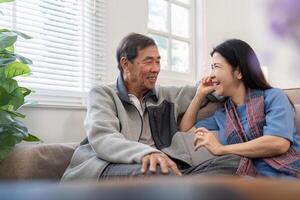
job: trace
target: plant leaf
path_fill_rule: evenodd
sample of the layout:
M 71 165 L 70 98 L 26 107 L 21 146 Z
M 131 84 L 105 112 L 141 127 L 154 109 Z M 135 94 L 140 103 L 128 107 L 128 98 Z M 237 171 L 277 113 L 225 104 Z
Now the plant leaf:
M 14 54 L 17 59 L 21 62 L 25 64 L 32 64 L 32 60 L 29 59 L 18 54 Z
M 28 135 L 28 131 L 24 123 L 19 120 L 13 118 L 10 114 L 10 112 L 5 111 L 1 109 L 0 110 L 0 134 L 4 132 L 10 132 L 15 134 L 19 134 L 20 136 L 27 137 Z
M 9 52 L 13 53 L 15 49 L 14 46 L 14 45 L 7 47 L 5 50 Z
M 9 94 L 4 87 L 0 86 L 0 107 L 5 105 L 9 103 L 10 99 L 10 95 Z
M 4 67 L 9 64 L 14 62 L 16 59 L 16 57 L 12 57 L 8 58 L 0 58 L 0 67 Z
M 12 79 L 8 79 L 4 78 L 5 79 L 1 79 L 0 82 L 0 86 L 2 86 L 8 93 L 12 93 L 18 86 L 18 84 L 16 80 Z
M 4 160 L 9 154 L 13 151 L 14 145 L 10 145 L 3 143 L 4 144 L 0 143 L 1 147 L 0 145 L 0 161 Z
M 20 135 L 9 132 L 0 132 L 0 160 L 2 160 L 6 158 L 12 151 L 14 146 L 18 143 L 21 142 L 23 137 L 20 137 Z
M 31 39 L 32 37 L 26 34 L 19 31 L 6 29 L 0 29 L 0 33 L 4 32 L 8 32 L 12 34 L 12 35 L 19 36 L 25 39 Z
M 28 136 L 22 139 L 25 141 L 32 142 L 37 142 L 41 141 L 38 137 L 30 134 L 28 134 Z
M 7 144 L 5 145 L 13 146 L 17 143 L 21 142 L 24 137 L 23 138 L 22 134 L 14 133 L 15 132 L 10 132 L 10 130 L 9 129 L 5 129 L 5 132 L 1 132 L 0 137 L 0 144 L 3 144 L 0 146 Z
M 6 78 L 5 75 L 6 77 L 5 72 L 5 67 L 0 67 L 0 79 L 5 79 Z
M 2 110 L 0 110 L 0 160 L 4 159 L 12 150 L 15 145 L 16 144 L 22 141 L 22 139 L 28 136 L 28 131 L 27 129 L 22 122 L 19 121 L 14 119 L 6 112 Z
M 27 74 L 31 72 L 31 71 L 28 65 L 25 64 L 20 62 L 14 61 L 16 62 L 11 63 L 5 67 L 5 77 L 7 78 L 11 78 L 21 75 Z
M 13 30 L 11 31 L 15 33 L 19 36 L 20 36 L 25 39 L 32 39 L 32 37 L 26 34 L 19 31 Z
M 17 134 L 22 135 L 22 140 L 23 138 L 28 136 L 28 130 L 24 123 L 22 121 L 15 119 L 14 120 L 14 124 L 13 122 L 12 126 L 13 124 L 14 134 Z
M 0 52 L 0 67 L 4 67 L 9 64 L 15 61 L 16 59 L 16 58 L 15 54 L 11 51 L 7 50 L 8 49 L 13 49 L 13 46 L 9 46 L 11 47 L 7 47 L 5 50 L 1 51 Z
M 17 35 L 12 33 L 13 32 L 0 32 L 0 51 L 2 51 L 6 48 L 13 45 L 16 41 L 17 39 Z
M 5 111 L 10 115 L 13 117 L 25 118 L 25 115 L 17 112 L 12 110 L 14 109 L 9 107 L 11 106 L 6 105 L 6 106 L 1 107 L 0 109 Z
M 2 126 L 2 125 L 9 124 L 11 124 L 14 120 L 9 113 L 5 111 L 0 109 L 0 130 Z M 2 132 L 1 130 L 0 133 Z
M 10 100 L 8 104 L 11 105 L 13 105 L 13 110 L 17 110 L 20 106 L 24 104 L 24 97 L 22 88 L 19 87 L 17 88 L 11 93 L 10 94 Z
M 15 1 L 13 0 L 0 0 L 0 3 L 11 2 Z
M 29 89 L 24 87 L 19 87 L 18 90 L 20 90 L 20 91 L 23 95 L 24 97 L 28 95 L 33 91 Z
M 6 111 L 7 115 L 1 116 L 2 119 L 1 119 L 3 123 L 0 123 L 1 128 L 0 129 L 0 138 L 2 133 L 9 133 L 14 134 L 19 137 L 19 141 L 21 141 L 23 138 L 28 136 L 28 130 L 24 124 L 24 123 L 19 120 L 12 118 Z M 6 112 L 2 110 L 1 113 Z M 6 123 L 3 122 L 7 121 L 6 122 Z

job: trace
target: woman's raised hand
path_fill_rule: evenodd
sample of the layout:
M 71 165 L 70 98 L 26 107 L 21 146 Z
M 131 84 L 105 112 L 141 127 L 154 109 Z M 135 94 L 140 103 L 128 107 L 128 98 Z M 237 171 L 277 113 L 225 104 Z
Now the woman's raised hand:
M 197 90 L 197 94 L 200 95 L 205 96 L 210 93 L 214 91 L 215 90 L 215 86 L 212 81 L 212 76 L 204 76 L 201 80 Z

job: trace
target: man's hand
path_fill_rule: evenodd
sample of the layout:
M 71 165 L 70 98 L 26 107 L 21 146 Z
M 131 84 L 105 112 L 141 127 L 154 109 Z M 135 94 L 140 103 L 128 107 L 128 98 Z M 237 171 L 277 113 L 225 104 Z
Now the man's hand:
M 157 165 L 159 165 L 163 174 L 169 174 L 167 173 L 172 172 L 176 175 L 180 176 L 182 175 L 177 166 L 168 156 L 162 153 L 154 152 L 156 153 L 152 153 L 145 155 L 142 159 L 142 166 L 141 171 L 143 174 L 147 172 L 148 170 L 153 173 L 156 173 Z

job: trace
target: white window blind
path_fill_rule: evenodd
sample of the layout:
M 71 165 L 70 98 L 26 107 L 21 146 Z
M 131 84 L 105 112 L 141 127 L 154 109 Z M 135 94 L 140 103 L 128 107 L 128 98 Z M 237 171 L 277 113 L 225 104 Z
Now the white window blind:
M 21 85 L 25 86 L 35 91 L 29 98 L 39 105 L 52 106 L 62 106 L 81 107 L 85 106 L 86 95 L 91 86 L 97 82 L 101 82 L 105 71 L 104 49 L 105 45 L 105 0 L 17 0 L 13 3 L 7 4 L 0 4 L 0 9 L 5 16 L 1 16 L 0 25 L 3 29 L 5 27 L 23 32 L 34 38 L 27 41 L 19 37 L 15 47 L 16 52 L 32 60 L 34 65 L 31 65 L 32 75 L 28 77 L 23 77 L 19 78 Z

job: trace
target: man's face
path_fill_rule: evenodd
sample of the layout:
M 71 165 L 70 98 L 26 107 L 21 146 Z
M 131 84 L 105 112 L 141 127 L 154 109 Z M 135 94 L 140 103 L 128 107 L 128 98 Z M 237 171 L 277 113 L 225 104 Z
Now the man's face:
M 134 89 L 136 91 L 132 91 L 138 93 L 147 91 L 154 88 L 158 75 L 160 71 L 160 56 L 157 47 L 153 45 L 140 50 L 138 50 L 138 56 L 132 61 L 128 61 L 127 67 L 125 67 L 124 72 L 124 79 L 126 83 L 130 85 L 129 87 Z

